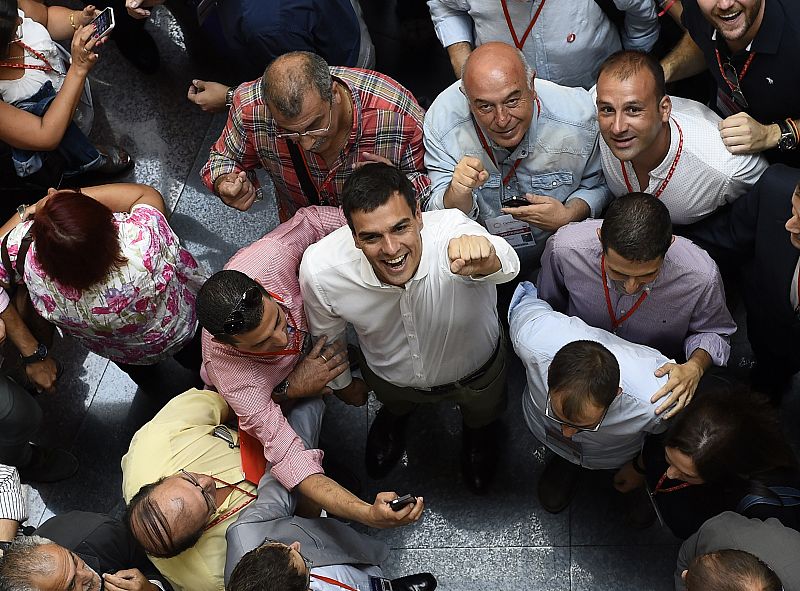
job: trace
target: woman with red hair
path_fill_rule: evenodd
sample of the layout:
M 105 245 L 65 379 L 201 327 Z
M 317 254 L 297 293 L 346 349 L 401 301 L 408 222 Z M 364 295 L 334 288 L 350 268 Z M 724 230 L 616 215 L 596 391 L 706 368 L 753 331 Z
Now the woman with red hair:
M 154 188 L 138 184 L 111 184 L 76 190 L 52 191 L 35 205 L 25 207 L 1 229 L 9 260 L 0 267 L 0 282 L 24 284 L 29 292 L 31 303 L 38 314 L 78 340 L 93 352 L 110 359 L 128 371 L 128 365 L 150 365 L 182 351 L 176 358 L 184 366 L 199 370 L 200 361 L 195 310 L 195 295 L 207 277 L 190 253 L 183 248 L 167 221 L 162 197 Z M 17 343 L 9 326 L 9 336 Z

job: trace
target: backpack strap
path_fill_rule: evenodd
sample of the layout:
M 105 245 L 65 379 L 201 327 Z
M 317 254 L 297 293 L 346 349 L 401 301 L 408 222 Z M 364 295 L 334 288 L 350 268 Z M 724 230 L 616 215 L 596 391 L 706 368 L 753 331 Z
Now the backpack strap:
M 752 494 L 745 495 L 740 501 L 735 510 L 741 514 L 753 506 L 758 504 L 762 504 L 774 506 L 791 507 L 800 506 L 800 490 L 792 487 L 779 486 L 767 487 L 777 496 L 773 497 L 768 497 Z

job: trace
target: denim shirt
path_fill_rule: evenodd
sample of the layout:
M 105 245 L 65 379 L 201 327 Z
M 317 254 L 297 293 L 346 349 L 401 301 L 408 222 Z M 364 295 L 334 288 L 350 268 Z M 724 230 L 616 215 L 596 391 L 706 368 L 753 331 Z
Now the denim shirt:
M 592 217 L 598 216 L 612 197 L 603 176 L 598 140 L 599 134 L 595 105 L 589 93 L 581 88 L 568 88 L 538 79 L 534 84 L 538 96 L 529 130 L 520 143 L 511 153 L 490 143 L 494 149 L 495 159 L 502 171 L 497 168 L 484 150 L 475 128 L 466 97 L 459 90 L 460 81 L 455 82 L 438 96 L 425 116 L 424 125 L 425 162 L 432 184 L 431 197 L 422 205 L 425 210 L 444 209 L 444 195 L 451 181 L 455 167 L 463 157 L 469 155 L 480 159 L 490 176 L 484 185 L 473 191 L 473 207 L 469 215 L 486 226 L 486 219 L 501 216 L 501 176 L 507 175 L 516 159 L 523 158 L 516 170 L 516 183 L 520 192 L 552 197 L 564 203 L 579 197 L 590 207 Z M 532 226 L 534 240 L 539 244 L 551 234 Z

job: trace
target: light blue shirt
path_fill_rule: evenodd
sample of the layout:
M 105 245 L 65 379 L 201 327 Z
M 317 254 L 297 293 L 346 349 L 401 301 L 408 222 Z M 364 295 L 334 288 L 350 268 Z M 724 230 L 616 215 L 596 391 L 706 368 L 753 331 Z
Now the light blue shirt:
M 548 303 L 540 299 L 534 284 L 523 281 L 516 289 L 509 310 L 510 336 L 514 349 L 526 368 L 527 386 L 522 397 L 524 418 L 535 437 L 555 453 L 572 462 L 591 469 L 616 469 L 635 457 L 640 450 L 646 433 L 661 433 L 668 427 L 654 411 L 663 400 L 650 403 L 651 396 L 667 382 L 668 377 L 656 378 L 653 371 L 670 360 L 652 348 L 628 342 L 604 330 L 591 327 L 578 318 L 555 312 Z M 553 357 L 564 345 L 578 340 L 589 340 L 603 344 L 616 358 L 620 367 L 622 392 L 614 399 L 597 432 L 581 432 L 571 438 L 572 448 L 559 444 L 559 438 L 547 433 L 560 433 L 560 426 L 546 416 L 547 376 Z
M 599 67 L 608 56 L 622 48 L 634 50 L 650 51 L 658 38 L 659 26 L 654 0 L 613 0 L 614 6 L 625 12 L 624 26 L 619 35 L 616 26 L 607 18 L 595 0 L 508 0 L 507 5 L 517 37 L 521 38 L 534 15 L 544 1 L 544 6 L 522 49 L 530 65 L 536 69 L 538 77 L 568 86 L 582 86 L 587 89 L 594 84 Z M 474 47 L 490 41 L 501 41 L 514 45 L 499 0 L 427 0 L 437 36 L 444 47 L 460 42 L 470 42 Z
M 592 217 L 599 216 L 611 197 L 604 179 L 598 142 L 599 132 L 594 101 L 589 93 L 583 89 L 563 87 L 544 80 L 537 80 L 534 87 L 538 95 L 529 131 L 512 153 L 493 145 L 494 157 L 504 174 L 508 174 L 515 160 L 523 158 L 516 170 L 516 182 L 520 191 L 556 198 L 563 203 L 579 197 L 589 205 Z M 422 205 L 426 209 L 444 209 L 444 194 L 449 186 L 456 166 L 463 157 L 469 155 L 480 159 L 490 176 L 486 183 L 473 191 L 473 208 L 470 216 L 486 226 L 486 219 L 502 215 L 500 187 L 502 174 L 486 153 L 477 134 L 467 99 L 459 89 L 461 82 L 457 81 L 439 95 L 426 113 L 424 124 L 425 163 L 432 185 L 431 197 Z M 551 233 L 531 227 L 537 244 L 543 242 Z M 484 130 L 484 137 L 490 141 Z

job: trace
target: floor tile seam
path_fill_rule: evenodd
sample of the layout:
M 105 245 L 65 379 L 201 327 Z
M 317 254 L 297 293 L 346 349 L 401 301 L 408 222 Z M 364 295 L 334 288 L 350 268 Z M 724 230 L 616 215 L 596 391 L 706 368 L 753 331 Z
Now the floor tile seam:
M 202 137 L 202 141 L 199 142 L 190 167 L 182 181 L 180 191 L 173 207 L 169 210 L 167 218 L 170 219 L 178 207 L 189 183 L 190 176 L 195 170 L 198 158 L 205 144 L 205 140 L 214 122 L 214 117 L 210 115 Z
M 511 549 L 569 549 L 571 546 L 559 545 L 480 545 L 476 546 L 438 546 L 434 547 L 412 546 L 390 546 L 391 550 L 426 550 L 430 551 L 443 550 L 481 550 L 502 549 L 506 550 Z
M 111 361 L 106 359 L 105 362 L 105 366 L 100 377 L 95 387 L 91 393 L 91 397 L 85 412 L 78 427 L 75 431 L 75 434 L 69 446 L 69 450 L 74 453 L 77 450 L 75 446 L 81 435 L 86 425 L 86 422 L 90 414 L 91 408 L 95 400 L 101 385 L 108 371 Z

